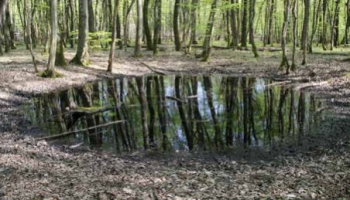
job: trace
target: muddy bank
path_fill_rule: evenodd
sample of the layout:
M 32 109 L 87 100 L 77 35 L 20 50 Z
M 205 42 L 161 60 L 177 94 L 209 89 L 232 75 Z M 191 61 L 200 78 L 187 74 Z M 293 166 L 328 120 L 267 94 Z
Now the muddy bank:
M 107 63 L 107 54 L 101 52 L 93 54 L 91 67 L 85 68 L 70 66 L 68 70 L 58 69 L 65 78 L 53 79 L 44 79 L 36 76 L 30 62 L 30 58 L 26 52 L 19 50 L 0 58 L 0 130 L 1 134 L 0 155 L 0 195 L 9 199 L 79 198 L 94 199 L 118 199 L 135 197 L 145 199 L 218 198 L 316 198 L 328 198 L 349 197 L 350 181 L 350 166 L 349 119 L 349 83 L 347 73 L 348 63 L 342 61 L 347 55 L 311 55 L 309 65 L 301 68 L 295 73 L 287 77 L 277 72 L 279 61 L 279 54 L 268 52 L 253 60 L 250 52 L 239 52 L 215 51 L 210 63 L 202 63 L 179 53 L 164 52 L 157 58 L 152 58 L 151 53 L 145 52 L 144 57 L 137 60 L 131 57 L 131 53 L 120 52 L 117 57 L 113 76 L 104 72 L 104 67 Z M 272 77 L 276 79 L 309 82 L 328 82 L 318 87 L 307 87 L 327 104 L 326 114 L 316 135 L 306 137 L 298 144 L 282 146 L 277 150 L 262 152 L 247 151 L 236 149 L 232 151 L 207 154 L 164 155 L 154 152 L 137 153 L 119 157 L 101 152 L 85 151 L 75 152 L 64 146 L 53 146 L 44 141 L 36 141 L 25 133 L 33 133 L 40 131 L 23 120 L 21 107 L 32 95 L 83 84 L 87 82 L 108 77 L 127 75 L 140 75 L 153 72 L 148 68 L 140 62 L 146 63 L 151 69 L 166 73 L 201 73 L 209 74 L 216 73 L 265 77 Z M 45 56 L 39 56 L 40 68 L 43 71 L 45 64 Z M 67 59 L 73 56 L 72 52 L 67 52 Z

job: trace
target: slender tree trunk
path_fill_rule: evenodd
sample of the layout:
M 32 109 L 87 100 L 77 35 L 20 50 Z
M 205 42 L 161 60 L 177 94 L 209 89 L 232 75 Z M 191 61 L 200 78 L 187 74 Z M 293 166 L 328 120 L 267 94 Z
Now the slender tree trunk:
M 57 0 L 51 0 L 50 10 L 51 14 L 51 27 L 50 44 L 50 48 L 49 59 L 48 63 L 46 67 L 45 76 L 48 77 L 56 77 L 55 66 L 56 57 L 57 41 L 58 28 L 57 17 Z
M 268 44 L 272 45 L 273 43 L 273 31 L 274 27 L 273 27 L 275 15 L 275 9 L 276 11 L 275 6 L 276 8 L 275 4 L 275 0 L 271 0 L 270 11 L 269 16 L 270 14 L 269 19 L 268 31 L 267 44 Z
M 213 0 L 211 7 L 211 11 L 210 12 L 209 17 L 206 28 L 206 33 L 204 38 L 203 47 L 203 51 L 200 57 L 204 58 L 201 60 L 207 62 L 208 60 L 210 55 L 211 45 L 211 39 L 213 31 L 215 18 L 216 10 L 218 2 L 218 0 Z
M 174 36 L 175 48 L 176 51 L 181 51 L 182 47 L 181 46 L 180 32 L 179 27 L 179 20 L 180 4 L 180 0 L 175 0 L 174 10 L 173 21 Z
M 248 16 L 248 1 L 250 0 L 243 0 L 243 13 L 242 20 L 241 25 L 242 23 L 241 32 L 241 47 L 242 49 L 247 48 L 247 35 L 248 31 L 247 33 Z
M 295 57 L 296 53 L 297 37 L 297 0 L 292 0 L 292 12 L 293 28 L 292 39 L 293 43 L 292 52 L 292 60 L 291 69 L 293 72 L 296 68 L 296 64 Z
M 154 32 L 153 41 L 153 54 L 156 55 L 158 54 L 158 43 L 160 36 L 161 17 L 161 0 L 155 0 L 154 11 Z
M 71 32 L 75 30 L 75 19 L 74 21 L 75 17 L 75 0 L 69 0 L 69 4 L 70 16 L 69 15 L 70 21 L 70 30 L 69 28 L 70 32 Z M 72 35 L 69 40 L 70 42 L 70 47 L 73 48 L 74 48 L 74 36 Z
M 107 70 L 108 72 L 112 72 L 113 66 L 114 56 L 115 52 L 116 40 L 116 32 L 117 20 L 119 5 L 119 0 L 114 0 L 115 5 L 114 3 L 113 21 L 113 25 L 112 38 L 112 42 L 109 55 L 108 66 Z
M 232 49 L 235 50 L 238 48 L 239 38 L 238 27 L 237 22 L 237 18 L 238 10 L 236 8 L 232 8 L 231 11 L 231 21 L 230 19 L 231 25 L 232 41 Z M 234 4 L 238 2 L 235 0 L 231 0 L 231 4 Z
M 29 50 L 31 54 L 32 60 L 34 67 L 35 72 L 39 72 L 38 67 L 37 69 L 36 58 L 32 48 L 31 33 L 30 26 L 29 28 L 28 21 L 32 20 L 30 18 L 30 13 L 28 9 L 28 6 L 27 1 L 29 0 L 24 0 L 24 8 L 23 12 L 24 23 L 25 33 L 24 40 L 26 44 L 29 48 Z
M 135 47 L 134 56 L 136 57 L 140 57 L 142 56 L 141 51 L 141 45 L 142 31 L 142 27 L 141 22 L 142 24 L 142 0 L 136 0 L 137 20 L 136 18 L 136 32 Z
M 71 61 L 71 63 L 84 66 L 89 64 L 88 42 L 88 22 L 89 24 L 88 17 L 88 8 L 87 1 L 85 0 L 79 0 L 79 27 L 78 40 L 78 44 L 77 51 L 75 56 Z
M 192 0 L 191 5 L 192 6 L 191 9 L 191 38 L 190 40 L 192 44 L 198 44 L 197 37 L 197 14 L 198 0 Z
M 327 50 L 327 26 L 328 28 L 327 23 L 327 5 L 328 7 L 327 1 L 329 0 L 323 0 L 322 9 L 323 7 L 322 18 L 323 22 L 322 37 L 322 44 L 323 50 Z
M 289 65 L 286 51 L 287 35 L 289 19 L 290 0 L 284 0 L 284 19 L 282 33 L 282 41 L 281 45 L 282 51 L 282 61 L 280 65 L 280 69 L 283 69 L 285 66 L 286 68 L 286 74 L 289 74 Z
M 87 0 L 88 2 L 88 22 L 89 32 L 94 33 L 92 32 L 96 32 L 95 21 L 95 17 L 93 9 L 93 5 L 92 0 Z
M 331 35 L 331 45 L 330 50 L 333 50 L 333 46 L 337 46 L 338 37 L 339 31 L 339 8 L 340 0 L 336 0 L 335 2 L 335 6 L 334 15 L 332 20 Z
M 149 24 L 149 15 L 148 10 L 149 12 L 149 6 L 150 0 L 144 0 L 143 9 L 143 22 L 144 32 L 146 39 L 147 50 L 153 50 L 153 45 L 151 32 Z
M 249 39 L 252 46 L 252 51 L 254 55 L 254 57 L 259 57 L 257 50 L 257 48 L 254 39 L 254 26 L 255 10 L 255 4 L 256 0 L 250 0 L 250 7 L 249 24 Z
M 308 45 L 309 26 L 310 6 L 310 0 L 304 0 L 304 13 L 303 26 L 302 35 L 301 48 L 303 52 L 303 56 L 302 65 L 305 65 L 306 63 L 306 56 Z
M 323 0 L 320 0 L 318 4 L 317 5 L 317 1 L 314 2 L 314 7 L 313 18 L 312 31 L 310 39 L 308 43 L 309 43 L 308 48 L 308 52 L 311 53 L 312 53 L 313 49 L 312 51 L 312 46 L 313 40 L 317 30 L 319 15 L 321 8 L 321 1 Z

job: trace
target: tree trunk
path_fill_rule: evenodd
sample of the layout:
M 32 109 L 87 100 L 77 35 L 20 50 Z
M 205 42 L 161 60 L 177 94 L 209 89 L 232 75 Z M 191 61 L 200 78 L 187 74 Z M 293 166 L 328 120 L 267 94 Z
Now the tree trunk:
M 339 31 L 339 8 L 340 0 L 336 0 L 335 5 L 334 15 L 332 20 L 331 35 L 331 46 L 330 50 L 333 50 L 333 46 L 337 46 L 338 37 Z
M 142 8 L 141 10 L 142 4 L 142 0 L 136 0 L 137 4 L 136 5 L 137 14 L 136 25 L 136 32 L 135 47 L 134 56 L 137 57 L 141 57 L 141 46 L 142 28 L 142 24 L 141 26 L 142 18 Z
M 202 61 L 208 61 L 210 54 L 211 43 L 211 39 L 213 31 L 215 17 L 218 0 L 213 0 L 211 7 L 211 11 L 210 12 L 209 17 L 206 28 L 206 31 L 203 44 L 203 51 L 201 55 L 202 59 L 203 57 Z
M 149 24 L 149 13 L 148 15 L 149 8 L 149 4 L 150 0 L 144 0 L 143 11 L 143 22 L 144 32 L 146 39 L 147 50 L 153 50 L 153 45 L 151 32 Z
M 304 13 L 303 26 L 302 35 L 301 48 L 303 52 L 303 56 L 302 65 L 305 65 L 306 63 L 306 54 L 308 46 L 307 47 L 308 43 L 309 27 L 310 5 L 310 0 L 304 0 Z
M 280 69 L 283 69 L 285 66 L 286 68 L 286 74 L 289 74 L 289 66 L 288 59 L 286 53 L 287 34 L 288 28 L 289 18 L 290 0 L 284 0 L 284 19 L 282 33 L 282 41 L 281 45 L 282 51 L 282 61 L 280 65 Z
M 74 21 L 75 17 L 75 0 L 69 0 L 69 6 L 70 14 L 69 19 L 70 17 L 70 29 L 69 27 L 70 32 L 74 31 L 75 29 L 75 19 Z M 74 48 L 74 36 L 72 35 L 69 39 L 70 43 L 70 47 L 73 48 Z
M 85 66 L 89 64 L 88 42 L 88 22 L 88 8 L 87 1 L 85 0 L 79 0 L 79 27 L 78 40 L 78 44 L 77 51 L 75 56 L 72 60 L 71 63 L 73 63 L 79 65 Z
M 96 32 L 95 22 L 95 18 L 93 9 L 93 5 L 92 0 L 87 0 L 88 2 L 88 22 L 89 32 L 94 33 L 92 32 Z
M 180 30 L 179 29 L 179 20 L 180 4 L 180 0 L 175 0 L 174 10 L 173 19 L 174 38 L 175 48 L 176 51 L 181 51 L 182 48 L 181 47 Z
M 317 1 L 314 2 L 314 7 L 313 18 L 312 31 L 310 39 L 308 43 L 309 43 L 308 48 L 308 52 L 311 53 L 312 53 L 312 47 L 313 39 L 316 33 L 317 29 L 318 22 L 320 9 L 321 9 L 321 1 L 323 0 L 320 0 L 317 6 Z
M 9 31 L 10 37 L 10 48 L 12 49 L 16 49 L 15 41 L 14 28 L 15 28 L 13 24 L 13 19 L 11 10 L 10 3 L 7 3 L 6 10 L 6 25 Z
M 155 0 L 154 11 L 154 32 L 153 41 L 153 54 L 156 55 L 158 54 L 158 43 L 160 36 L 161 17 L 161 0 Z
M 345 32 L 344 37 L 342 43 L 344 44 L 348 44 L 348 34 L 350 26 L 350 0 L 347 0 L 346 5 L 346 21 Z
M 115 51 L 116 41 L 116 32 L 117 20 L 119 5 L 119 0 L 114 0 L 115 4 L 114 5 L 113 20 L 113 24 L 112 39 L 110 51 L 109 55 L 108 66 L 107 70 L 108 72 L 112 72 L 113 66 L 114 57 Z
M 242 48 L 247 48 L 247 32 L 248 16 L 248 0 L 243 0 L 243 10 L 242 23 L 241 21 L 242 26 L 241 31 L 241 48 L 244 49 Z
M 24 40 L 29 49 L 29 50 L 31 54 L 32 60 L 34 67 L 35 72 L 39 72 L 38 67 L 37 69 L 36 58 L 32 48 L 31 33 L 30 26 L 29 28 L 28 22 L 32 20 L 31 19 L 28 8 L 27 1 L 29 0 L 24 0 L 24 8 L 23 12 L 24 24 L 25 33 Z
M 291 69 L 293 72 L 296 68 L 295 57 L 296 52 L 297 38 L 297 0 L 293 0 L 292 3 L 292 16 L 293 24 L 292 41 L 293 44 L 292 49 L 292 60 Z
M 46 71 L 45 72 L 45 77 L 52 77 L 52 78 L 56 77 L 55 70 L 56 51 L 57 45 L 58 24 L 57 17 L 57 0 L 51 0 L 50 3 L 51 3 L 50 7 L 51 19 L 51 26 L 50 43 L 49 58 Z
M 323 22 L 322 37 L 322 44 L 323 50 L 327 50 L 327 5 L 328 7 L 327 1 L 329 0 L 323 0 L 323 6 L 322 4 L 323 8 L 322 17 Z
M 236 8 L 232 8 L 231 11 L 231 21 L 230 19 L 231 24 L 232 40 L 232 49 L 235 50 L 238 48 L 239 38 L 238 28 L 237 21 L 237 15 L 238 13 Z M 231 0 L 231 4 L 233 4 L 237 3 L 236 0 Z
M 254 26 L 255 10 L 255 4 L 256 0 L 250 0 L 250 7 L 249 24 L 249 39 L 252 47 L 252 51 L 254 55 L 254 57 L 259 57 L 257 50 L 257 48 L 254 39 Z
M 190 42 L 191 40 L 192 44 L 198 44 L 197 37 L 197 14 L 198 0 L 192 0 L 191 5 L 192 6 L 191 9 L 191 37 Z

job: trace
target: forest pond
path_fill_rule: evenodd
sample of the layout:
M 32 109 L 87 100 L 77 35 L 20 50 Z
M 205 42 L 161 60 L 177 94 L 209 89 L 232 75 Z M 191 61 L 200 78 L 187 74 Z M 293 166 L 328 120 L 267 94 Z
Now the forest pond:
M 170 75 L 164 76 L 126 77 L 112 80 L 105 80 L 79 87 L 43 95 L 34 98 L 25 110 L 26 117 L 33 125 L 41 128 L 49 137 L 53 137 L 68 145 L 83 144 L 92 148 L 96 148 L 119 152 L 127 152 L 149 148 L 156 148 L 160 150 L 186 150 L 199 149 L 206 150 L 238 146 L 268 148 L 287 140 L 293 140 L 298 141 L 304 134 L 312 134 L 313 130 L 322 117 L 316 112 L 322 105 L 312 94 L 298 91 L 279 83 L 267 79 L 213 75 L 209 76 L 194 76 Z

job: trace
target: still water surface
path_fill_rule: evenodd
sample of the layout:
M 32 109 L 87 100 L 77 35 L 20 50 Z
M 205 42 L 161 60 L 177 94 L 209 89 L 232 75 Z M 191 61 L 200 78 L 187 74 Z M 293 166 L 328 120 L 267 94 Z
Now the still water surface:
M 207 76 L 187 76 L 173 75 L 169 76 L 126 77 L 113 80 L 105 80 L 79 87 L 36 97 L 26 109 L 26 118 L 35 125 L 43 129 L 48 136 L 66 134 L 58 139 L 68 144 L 74 144 L 83 143 L 88 146 L 118 152 L 126 152 L 148 148 L 157 148 L 161 150 L 185 150 L 200 149 L 204 150 L 219 149 L 240 145 L 247 147 L 251 146 L 260 147 L 270 147 L 286 140 L 298 140 L 306 134 L 311 134 L 321 117 L 314 112 L 322 105 L 312 94 L 297 91 L 267 79 L 221 76 L 217 75 Z

